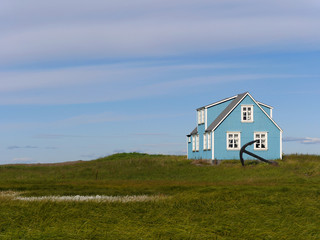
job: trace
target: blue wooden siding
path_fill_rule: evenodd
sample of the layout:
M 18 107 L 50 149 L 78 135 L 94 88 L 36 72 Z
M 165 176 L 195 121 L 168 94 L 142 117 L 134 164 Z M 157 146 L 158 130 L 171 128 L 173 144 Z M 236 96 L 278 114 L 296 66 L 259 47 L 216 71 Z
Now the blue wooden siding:
M 268 132 L 268 150 L 264 151 L 263 150 L 257 151 L 253 151 L 253 145 L 247 148 L 250 151 L 258 155 L 267 159 L 280 159 L 280 131 L 273 123 L 254 102 L 248 95 L 243 100 L 231 113 L 217 128 L 215 131 L 215 159 L 239 159 L 239 150 L 227 150 L 227 132 L 241 132 L 241 146 L 250 141 L 254 140 L 254 132 Z M 241 122 L 241 105 L 246 105 L 244 104 L 254 105 L 253 116 L 254 121 L 251 123 L 245 123 Z M 252 159 L 251 157 L 245 154 L 245 159 Z

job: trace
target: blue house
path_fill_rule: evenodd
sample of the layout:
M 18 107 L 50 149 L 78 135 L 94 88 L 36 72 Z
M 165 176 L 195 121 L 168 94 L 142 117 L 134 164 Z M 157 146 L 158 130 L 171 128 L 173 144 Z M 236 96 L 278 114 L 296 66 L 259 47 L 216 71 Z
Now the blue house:
M 272 107 L 266 104 L 257 101 L 251 96 L 249 92 L 247 92 L 201 107 L 197 109 L 197 126 L 187 137 L 187 145 L 188 159 L 202 159 L 211 160 L 239 159 L 239 152 L 242 146 L 247 143 L 254 140 L 260 140 L 247 148 L 247 150 L 268 160 L 277 159 L 282 159 L 282 130 L 272 118 Z M 244 153 L 244 159 L 254 159 L 245 153 Z

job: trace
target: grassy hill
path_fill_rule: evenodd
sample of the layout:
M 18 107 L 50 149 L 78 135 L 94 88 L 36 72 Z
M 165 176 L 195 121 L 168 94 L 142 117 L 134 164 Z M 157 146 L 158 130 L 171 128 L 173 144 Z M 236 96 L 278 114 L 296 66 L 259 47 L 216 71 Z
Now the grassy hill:
M 62 164 L 18 165 L 0 165 L 0 208 L 0 239 L 207 239 L 320 239 L 320 157 L 309 155 L 288 155 L 280 162 L 278 167 L 270 166 L 264 163 L 248 162 L 244 169 L 238 161 L 226 161 L 216 166 L 197 166 L 183 156 L 152 155 L 133 153 L 123 153 L 91 161 Z M 24 196 L 102 195 L 115 196 L 138 195 L 159 196 L 158 200 L 139 202 L 94 202 L 58 201 L 20 201 L 7 196 L 12 192 Z

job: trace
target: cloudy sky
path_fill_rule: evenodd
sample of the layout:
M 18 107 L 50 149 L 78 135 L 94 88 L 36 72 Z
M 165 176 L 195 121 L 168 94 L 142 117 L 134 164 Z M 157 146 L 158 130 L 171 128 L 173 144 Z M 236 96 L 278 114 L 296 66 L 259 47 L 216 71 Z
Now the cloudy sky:
M 32 0 L 26 1 L 2 0 L 0 10 L 0 163 L 41 162 L 55 162 L 92 159 L 114 153 L 135 151 L 151 153 L 176 154 L 186 154 L 185 136 L 195 127 L 195 108 L 247 91 L 256 99 L 274 107 L 274 118 L 284 131 L 284 153 L 320 154 L 320 113 L 319 109 L 320 85 L 320 2 L 316 0 L 272 0 L 268 1 L 252 0 L 199 0 L 195 1 L 181 0 L 136 0 L 48 1 Z

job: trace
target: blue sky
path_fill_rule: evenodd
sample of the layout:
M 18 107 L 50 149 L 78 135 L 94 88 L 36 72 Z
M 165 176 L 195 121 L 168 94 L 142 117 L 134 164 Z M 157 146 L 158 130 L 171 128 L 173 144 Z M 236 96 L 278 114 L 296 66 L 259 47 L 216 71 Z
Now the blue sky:
M 185 1 L 179 0 L 148 1 L 144 0 L 118 1 L 47 1 L 31 0 L 26 2 L 3 0 L 0 9 L 0 139 L 1 163 L 55 162 L 92 159 L 118 152 L 130 152 L 134 151 L 167 154 L 186 154 L 186 135 L 196 126 L 195 108 L 247 91 L 257 100 L 274 106 L 274 118 L 284 131 L 284 142 L 283 149 L 285 153 L 299 153 L 320 154 L 319 100 L 320 92 L 320 4 L 318 0 L 291 1 L 227 0 L 222 1 L 210 0 Z

